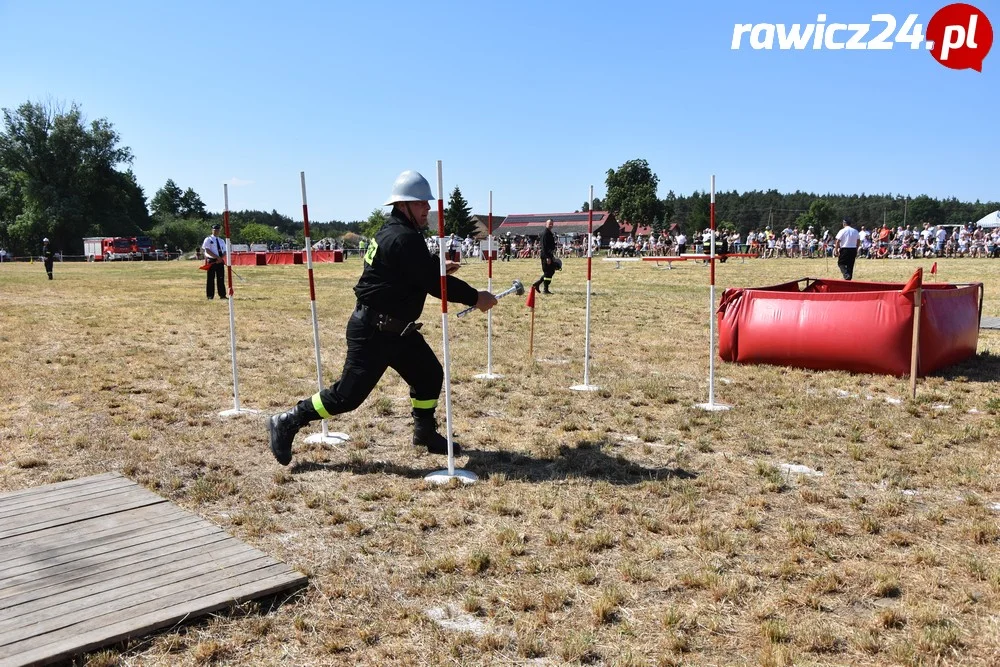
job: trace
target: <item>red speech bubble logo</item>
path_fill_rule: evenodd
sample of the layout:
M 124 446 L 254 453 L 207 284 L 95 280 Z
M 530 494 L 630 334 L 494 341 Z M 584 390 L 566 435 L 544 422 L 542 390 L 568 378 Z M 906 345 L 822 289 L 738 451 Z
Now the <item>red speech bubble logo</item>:
M 973 5 L 958 3 L 943 7 L 935 13 L 928 24 L 925 39 L 932 45 L 931 54 L 940 64 L 952 69 L 972 69 L 982 72 L 982 63 L 993 45 L 993 31 L 991 23 L 984 13 Z

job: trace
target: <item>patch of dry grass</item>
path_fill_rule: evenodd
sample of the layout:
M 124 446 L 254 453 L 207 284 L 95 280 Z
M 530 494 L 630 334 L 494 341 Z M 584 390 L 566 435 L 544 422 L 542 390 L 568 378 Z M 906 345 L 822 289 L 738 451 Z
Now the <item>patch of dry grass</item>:
M 706 268 L 692 264 L 668 271 L 595 262 L 591 379 L 601 391 L 581 394 L 567 388 L 582 381 L 585 261 L 569 260 L 536 311 L 535 360 L 527 357 L 528 312 L 515 300 L 503 300 L 494 313 L 494 367 L 504 378 L 488 384 L 471 377 L 485 370 L 485 316 L 451 320 L 452 386 L 456 437 L 469 452 L 457 463 L 481 476 L 476 486 L 430 486 L 422 477 L 445 461 L 411 450 L 408 390 L 391 370 L 362 408 L 329 423 L 354 439 L 340 448 L 296 444 L 294 465 L 277 467 L 266 446 L 262 416 L 223 421 L 216 413 L 233 406 L 226 304 L 203 299 L 203 275 L 193 263 L 60 265 L 51 283 L 37 265 L 5 264 L 0 269 L 0 491 L 117 470 L 311 576 L 309 588 L 289 600 L 234 611 L 91 656 L 91 664 L 167 665 L 188 664 L 560 664 L 990 664 L 1000 652 L 994 617 L 1000 612 L 1000 478 L 998 464 L 1000 334 L 983 330 L 977 359 L 920 382 L 918 401 L 886 402 L 907 395 L 905 379 L 781 368 L 718 365 L 717 400 L 735 405 L 731 412 L 707 414 L 692 407 L 707 396 Z M 303 267 L 247 267 L 235 301 L 241 403 L 273 413 L 316 391 L 308 288 Z M 323 359 L 328 381 L 338 375 L 359 264 L 316 266 Z M 822 261 L 783 261 L 720 265 L 719 286 L 756 285 L 837 272 Z M 1000 262 L 942 260 L 938 269 L 954 282 L 985 280 L 985 315 L 1000 315 Z M 861 262 L 858 278 L 899 281 L 911 274 L 916 262 Z M 495 285 L 535 278 L 536 261 L 496 264 Z M 429 299 L 422 330 L 437 350 L 441 346 L 438 302 Z M 471 263 L 459 275 L 484 285 L 485 265 Z M 823 476 L 788 473 L 782 464 L 806 465 Z M 430 618 L 429 609 L 451 609 L 447 622 Z

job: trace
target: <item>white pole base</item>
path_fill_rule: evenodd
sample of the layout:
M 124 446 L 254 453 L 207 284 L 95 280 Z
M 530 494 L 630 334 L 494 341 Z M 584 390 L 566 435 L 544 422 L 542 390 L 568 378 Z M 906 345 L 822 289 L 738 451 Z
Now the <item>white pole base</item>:
M 596 391 L 600 389 L 600 387 L 596 385 L 586 384 L 582 384 L 576 385 L 570 387 L 571 390 L 578 391 Z
M 478 481 L 478 476 L 469 471 L 461 469 L 455 469 L 453 475 L 450 475 L 447 469 L 431 472 L 425 476 L 424 480 L 437 484 L 446 484 L 452 479 L 457 479 L 464 484 L 472 484 Z
M 244 415 L 252 415 L 261 414 L 261 411 L 252 409 L 244 408 L 234 409 L 225 410 L 218 413 L 219 417 L 230 417 Z
M 330 446 L 335 445 L 340 445 L 349 440 L 350 436 L 344 433 L 338 432 L 330 432 L 325 435 L 321 433 L 312 434 L 305 438 L 305 443 L 310 444 L 321 444 Z
M 487 373 L 479 374 L 474 376 L 475 379 L 488 380 L 499 379 L 503 377 L 503 374 Z
M 731 410 L 732 406 L 724 404 L 718 403 L 700 403 L 693 406 L 702 410 L 714 412 L 717 411 L 726 411 Z

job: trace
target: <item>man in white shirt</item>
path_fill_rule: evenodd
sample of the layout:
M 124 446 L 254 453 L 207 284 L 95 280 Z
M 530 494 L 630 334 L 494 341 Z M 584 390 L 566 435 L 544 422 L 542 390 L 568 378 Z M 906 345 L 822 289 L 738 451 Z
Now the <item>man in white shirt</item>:
M 216 288 L 221 299 L 227 299 L 225 284 L 225 264 L 226 246 L 225 241 L 219 238 L 220 224 L 213 224 L 211 234 L 204 239 L 202 246 L 207 267 L 207 282 L 206 293 L 209 300 L 214 299 Z
M 943 254 L 945 243 L 947 239 L 947 232 L 943 226 L 939 225 L 937 228 L 935 235 L 935 251 L 939 256 Z
M 854 266 L 857 254 L 857 250 L 859 238 L 859 234 L 857 230 L 853 228 L 850 217 L 843 218 L 843 228 L 837 233 L 835 241 L 835 253 L 838 257 L 838 265 L 845 280 L 852 280 Z
M 677 246 L 677 253 L 680 257 L 685 254 L 687 237 L 683 232 L 679 232 L 676 238 Z

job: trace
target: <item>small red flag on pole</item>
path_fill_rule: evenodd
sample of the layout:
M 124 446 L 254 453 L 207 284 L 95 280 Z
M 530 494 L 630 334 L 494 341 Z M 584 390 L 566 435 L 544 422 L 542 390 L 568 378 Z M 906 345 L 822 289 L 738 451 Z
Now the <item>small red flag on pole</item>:
M 937 274 L 937 262 L 935 261 L 932 265 L 930 272 L 933 276 Z
M 902 293 L 905 295 L 912 293 L 919 289 L 922 285 L 922 278 L 923 272 L 922 267 L 918 267 L 914 273 L 902 289 Z

